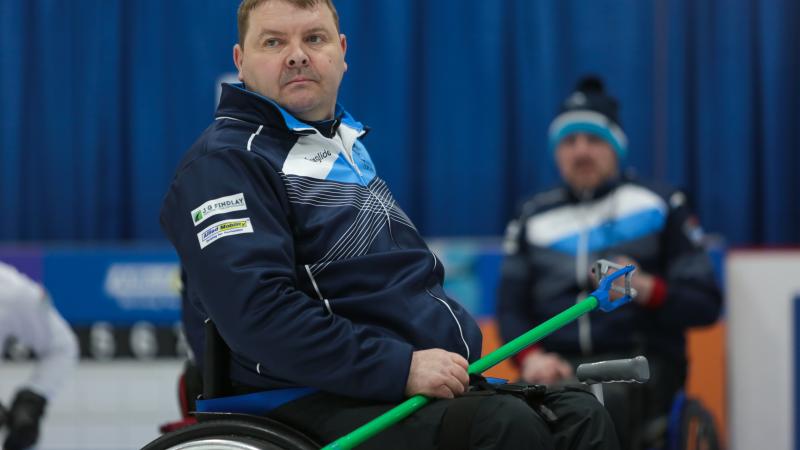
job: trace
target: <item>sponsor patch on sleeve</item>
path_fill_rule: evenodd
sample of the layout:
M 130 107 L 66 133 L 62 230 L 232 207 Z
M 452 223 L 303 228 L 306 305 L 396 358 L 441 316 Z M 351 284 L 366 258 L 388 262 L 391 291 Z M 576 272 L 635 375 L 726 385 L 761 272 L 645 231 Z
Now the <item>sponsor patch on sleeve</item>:
M 203 249 L 217 240 L 228 236 L 254 232 L 251 224 L 250 217 L 245 218 L 224 220 L 215 223 L 207 227 L 197 234 L 200 248 Z
M 236 211 L 246 210 L 247 208 L 243 192 L 233 195 L 212 199 L 207 201 L 195 209 L 191 211 L 191 216 L 194 226 L 198 225 L 207 219 L 216 215 Z

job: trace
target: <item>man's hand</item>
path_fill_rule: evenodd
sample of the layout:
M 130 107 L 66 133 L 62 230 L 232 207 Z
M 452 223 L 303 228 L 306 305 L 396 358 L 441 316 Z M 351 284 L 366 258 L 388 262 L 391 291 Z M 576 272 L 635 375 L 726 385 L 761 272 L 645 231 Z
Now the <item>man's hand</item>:
M 549 384 L 555 383 L 570 377 L 573 375 L 573 369 L 570 363 L 566 361 L 555 353 L 550 353 L 542 351 L 534 351 L 527 354 L 522 362 L 520 370 L 523 381 L 528 383 Z
M 26 389 L 18 391 L 9 411 L 8 416 L 8 434 L 5 441 L 3 450 L 22 450 L 33 446 L 38 441 L 40 420 L 43 416 L 46 403 L 46 399 L 33 391 Z
M 641 270 L 638 262 L 631 258 L 623 255 L 612 258 L 615 263 L 623 265 L 634 265 L 636 270 L 631 280 L 631 287 L 637 291 L 637 296 L 632 300 L 639 304 L 644 305 L 648 304 L 650 300 L 655 282 L 655 280 L 653 276 Z
M 429 397 L 440 398 L 453 398 L 462 394 L 469 384 L 468 363 L 461 355 L 440 349 L 431 349 L 413 352 L 405 392 L 407 396 L 422 394 Z

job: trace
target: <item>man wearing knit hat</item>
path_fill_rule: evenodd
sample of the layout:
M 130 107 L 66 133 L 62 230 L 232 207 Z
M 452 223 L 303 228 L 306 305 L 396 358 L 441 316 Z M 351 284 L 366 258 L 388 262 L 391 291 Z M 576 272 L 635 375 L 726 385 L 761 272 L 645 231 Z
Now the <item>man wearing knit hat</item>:
M 722 302 L 709 260 L 701 244 L 702 234 L 680 191 L 646 184 L 623 175 L 620 168 L 626 157 L 628 142 L 619 120 L 617 100 L 605 93 L 601 79 L 588 77 L 581 80 L 549 127 L 549 143 L 564 185 L 533 197 L 523 204 L 521 215 L 509 224 L 504 245 L 505 257 L 498 293 L 498 318 L 503 339 L 509 340 L 585 297 L 594 287 L 589 265 L 600 257 L 638 266 L 633 287 L 639 292 L 632 305 L 608 314 L 594 312 L 563 328 L 515 358 L 525 382 L 550 384 L 570 380 L 577 363 L 645 354 L 650 359 L 652 378 L 646 386 L 616 384 L 606 387 L 606 402 L 625 450 L 641 448 L 641 425 L 668 412 L 675 393 L 682 388 L 686 376 L 685 328 L 715 322 Z

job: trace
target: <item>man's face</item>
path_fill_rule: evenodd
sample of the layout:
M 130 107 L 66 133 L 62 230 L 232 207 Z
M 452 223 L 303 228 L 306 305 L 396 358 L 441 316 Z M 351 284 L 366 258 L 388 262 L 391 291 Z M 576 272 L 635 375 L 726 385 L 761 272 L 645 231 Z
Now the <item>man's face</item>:
M 250 13 L 248 27 L 243 45 L 234 46 L 234 60 L 239 72 L 239 78 L 248 88 L 275 101 L 299 119 L 307 121 L 317 121 L 332 118 L 340 83 L 347 66 L 344 60 L 346 49 L 346 36 L 338 34 L 332 13 L 326 5 L 320 4 L 311 9 L 301 9 L 281 0 L 271 0 L 261 4 Z
M 618 172 L 618 166 L 616 153 L 608 142 L 601 138 L 592 134 L 584 133 L 574 133 L 561 140 L 556 150 L 556 162 L 562 177 L 569 186 L 578 191 L 594 190 L 603 183 L 616 176 Z

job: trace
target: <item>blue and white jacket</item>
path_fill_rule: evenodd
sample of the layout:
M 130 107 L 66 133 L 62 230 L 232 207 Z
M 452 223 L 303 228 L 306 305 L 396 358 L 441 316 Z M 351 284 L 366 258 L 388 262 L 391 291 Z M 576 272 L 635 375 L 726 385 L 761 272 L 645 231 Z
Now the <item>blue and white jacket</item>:
M 636 260 L 644 271 L 656 276 L 661 298 L 649 305 L 629 304 L 610 313 L 595 311 L 557 331 L 540 343 L 547 350 L 573 356 L 641 351 L 656 353 L 683 361 L 685 354 L 684 332 L 687 327 L 713 323 L 720 312 L 721 298 L 710 261 L 701 244 L 702 231 L 690 212 L 684 195 L 678 191 L 650 186 L 628 179 L 612 181 L 599 189 L 589 198 L 578 199 L 566 186 L 535 196 L 524 204 L 521 216 L 509 224 L 504 249 L 506 253 L 498 293 L 498 318 L 503 338 L 509 340 L 585 298 L 593 288 L 589 278 L 590 265 L 597 259 L 625 255 Z
M 366 128 L 337 105 L 338 128 L 330 139 L 288 113 L 272 101 L 237 85 L 224 85 L 216 119 L 182 159 L 162 206 L 161 225 L 178 253 L 187 276 L 186 293 L 198 313 L 213 320 L 232 353 L 231 377 L 235 382 L 265 389 L 304 386 L 347 396 L 390 401 L 402 400 L 413 350 L 440 348 L 460 354 L 472 362 L 481 355 L 481 333 L 473 318 L 442 290 L 444 270 L 404 212 L 396 203 L 384 181 L 379 178 L 362 140 Z

